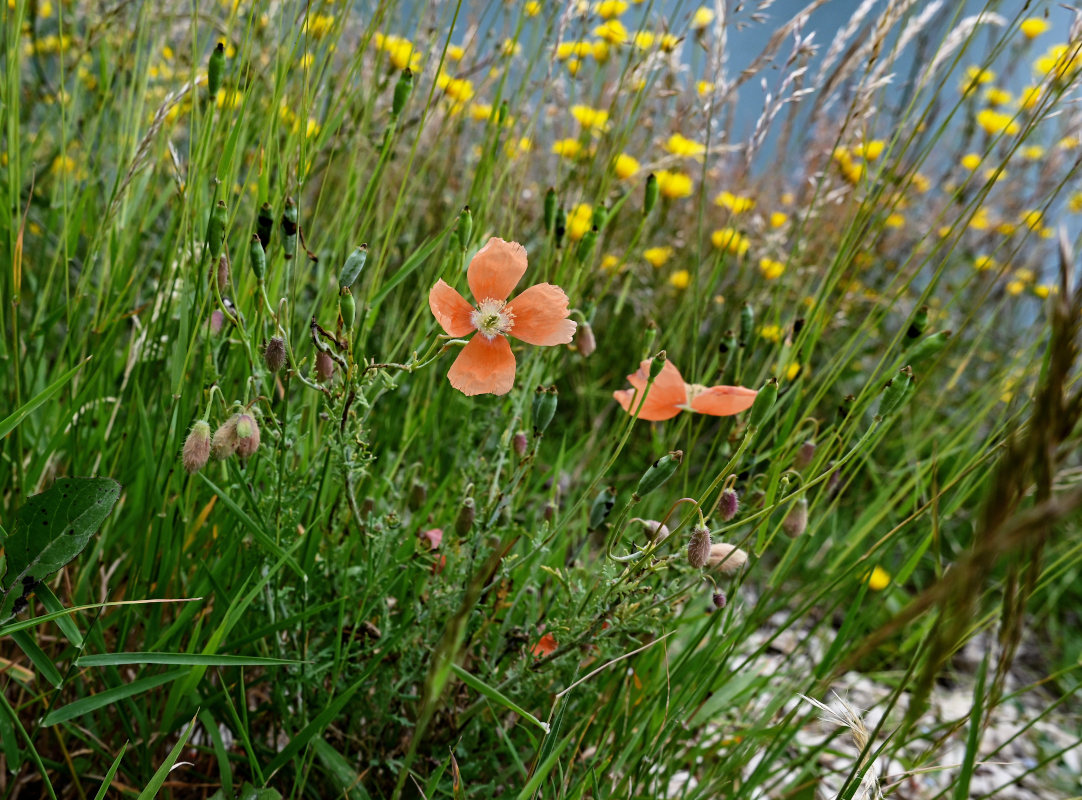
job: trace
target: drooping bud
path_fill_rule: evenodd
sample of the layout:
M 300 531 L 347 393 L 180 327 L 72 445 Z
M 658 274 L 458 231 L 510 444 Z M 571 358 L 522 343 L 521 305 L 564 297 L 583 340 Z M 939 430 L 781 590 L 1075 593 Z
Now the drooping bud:
M 199 419 L 193 426 L 183 445 L 182 460 L 185 470 L 191 475 L 204 467 L 209 459 L 211 448 L 211 435 L 210 428 L 207 422 Z
M 562 205 L 557 208 L 555 219 L 554 232 L 556 246 L 560 247 L 566 232 L 566 226 L 567 222 L 566 213 Z
M 557 406 L 558 394 L 555 386 L 551 386 L 546 389 L 538 385 L 532 405 L 532 415 L 534 426 L 534 437 L 542 435 L 553 419 Z
M 338 281 L 341 288 L 348 288 L 352 286 L 359 276 L 365 264 L 367 256 L 367 244 L 361 244 L 348 256 L 345 263 L 339 273 Z
M 575 339 L 579 353 L 584 357 L 589 357 L 596 349 L 596 340 L 591 326 L 588 322 L 584 322 L 579 325 Z
M 216 259 L 222 252 L 224 241 L 224 233 L 228 217 L 227 207 L 223 200 L 219 200 L 211 212 L 208 223 L 207 236 L 209 251 L 212 259 Z
M 316 356 L 315 361 L 315 370 L 318 377 L 321 381 L 328 381 L 333 377 L 335 369 L 334 361 L 327 352 L 319 351 Z
M 471 530 L 476 518 L 476 511 L 474 498 L 466 496 L 463 500 L 455 521 L 455 531 L 461 537 L 465 537 Z
M 654 173 L 650 173 L 647 178 L 645 184 L 643 214 L 645 216 L 649 215 L 657 203 L 659 195 L 659 187 L 657 178 Z
M 598 494 L 591 507 L 589 518 L 589 529 L 595 530 L 601 527 L 607 519 L 615 503 L 615 489 L 612 487 L 607 487 Z
M 250 260 L 252 269 L 258 281 L 262 282 L 264 280 L 266 271 L 266 257 L 264 249 L 258 234 L 253 234 L 251 238 L 249 249 Z
M 669 453 L 655 461 L 645 472 L 640 479 L 634 496 L 640 499 L 661 486 L 673 475 L 683 458 L 683 452 L 678 450 Z
M 256 452 L 260 443 L 260 430 L 255 418 L 246 413 L 238 414 L 235 421 L 236 447 L 236 453 L 242 458 L 249 458 Z
M 229 260 L 224 252 L 219 257 L 215 268 L 213 268 L 213 278 L 217 283 L 219 291 L 224 293 L 228 286 L 230 274 Z
M 285 365 L 287 356 L 284 339 L 280 337 L 272 337 L 267 342 L 263 353 L 265 365 L 272 373 L 276 373 L 282 369 Z
M 543 214 L 544 224 L 546 233 L 552 234 L 556 221 L 557 203 L 557 195 L 554 187 L 549 187 L 544 197 Z
M 667 354 L 665 350 L 661 350 L 652 359 L 649 372 L 649 380 L 654 381 L 660 374 L 664 366 L 667 359 Z
M 221 87 L 225 63 L 225 50 L 223 42 L 219 42 L 209 57 L 207 79 L 208 93 L 212 101 Z
M 900 407 L 907 398 L 912 388 L 912 370 L 909 365 L 901 369 L 897 375 L 886 383 L 882 393 L 878 412 L 878 416 L 885 417 Z
M 526 434 L 522 432 L 517 432 L 512 438 L 512 445 L 515 453 L 520 459 L 526 455 L 528 448 L 528 440 Z
M 803 534 L 807 528 L 808 518 L 808 506 L 806 498 L 800 497 L 792 506 L 782 523 L 783 530 L 791 537 L 795 538 Z
M 721 610 L 725 608 L 727 601 L 726 596 L 724 592 L 717 592 L 712 595 L 712 602 L 716 610 Z
M 472 214 L 468 205 L 465 205 L 459 215 L 456 228 L 456 233 L 460 248 L 465 251 L 468 248 L 472 232 L 473 225 Z
M 808 440 L 800 445 L 794 459 L 794 467 L 798 470 L 802 470 L 809 466 L 814 458 L 817 447 L 814 441 Z
M 350 290 L 347 286 L 343 286 L 340 290 L 339 301 L 339 316 L 342 321 L 344 330 L 348 333 L 352 331 L 356 320 L 356 302 Z
M 576 256 L 579 261 L 584 263 L 589 260 L 592 254 L 598 238 L 598 230 L 597 226 L 592 226 L 590 230 L 586 232 L 580 241 L 576 252 Z
M 211 334 L 216 336 L 220 333 L 224 325 L 225 317 L 224 312 L 220 309 L 214 309 L 211 313 L 208 320 L 208 326 Z
M 711 549 L 710 530 L 704 527 L 696 527 L 692 529 L 690 538 L 687 547 L 687 556 L 689 564 L 695 568 L 700 568 L 706 565 L 710 554 Z
M 748 556 L 746 552 L 730 544 L 721 542 L 711 544 L 707 561 L 710 566 L 726 574 L 733 574 L 741 570 L 747 564 Z
M 757 429 L 769 416 L 777 399 L 778 393 L 778 382 L 776 378 L 771 378 L 758 392 L 749 413 L 747 425 L 749 429 Z
M 741 347 L 746 347 L 750 341 L 754 325 L 754 310 L 750 303 L 746 302 L 742 306 L 740 314 L 739 343 Z
M 725 488 L 721 493 L 718 500 L 716 508 L 718 515 L 723 522 L 729 522 L 737 515 L 740 506 L 739 497 L 736 491 L 731 488 Z
M 911 344 L 923 334 L 928 322 L 929 309 L 926 304 L 918 310 L 908 328 L 906 333 L 907 343 Z
M 407 68 L 402 71 L 394 89 L 392 108 L 392 115 L 396 118 L 400 115 L 404 108 L 412 90 L 413 84 L 413 75 L 411 69 Z
M 269 246 L 271 236 L 273 228 L 273 216 L 272 209 L 269 202 L 264 202 L 258 211 L 257 220 L 256 234 L 259 238 L 262 248 L 266 251 Z
M 646 529 L 650 541 L 654 543 L 659 543 L 668 538 L 671 532 L 667 526 L 656 520 L 648 520 L 636 517 L 630 519 L 628 523 L 636 523 L 640 524 Z
M 222 460 L 229 457 L 236 451 L 237 443 L 236 427 L 238 415 L 234 415 L 216 429 L 213 435 L 211 443 L 211 454 L 217 459 Z
M 299 214 L 297 206 L 291 197 L 286 197 L 281 223 L 283 238 L 283 249 L 285 259 L 289 260 L 293 258 L 296 252 Z

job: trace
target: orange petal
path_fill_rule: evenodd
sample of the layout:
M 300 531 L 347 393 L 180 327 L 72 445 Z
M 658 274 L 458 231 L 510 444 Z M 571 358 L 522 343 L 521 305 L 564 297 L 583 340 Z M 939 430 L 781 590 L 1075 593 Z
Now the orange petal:
M 456 337 L 462 337 L 476 329 L 470 319 L 474 309 L 457 291 L 441 279 L 430 289 L 429 302 L 431 311 L 447 334 Z
M 643 406 L 638 419 L 650 421 L 660 421 L 669 419 L 679 414 L 681 410 L 677 405 L 653 402 L 653 388 L 649 395 L 645 398 L 645 402 L 637 402 L 635 406 Z M 632 407 L 632 402 L 637 390 L 629 389 L 613 391 L 613 396 L 629 414 L 634 414 Z
M 500 335 L 491 340 L 478 333 L 469 341 L 450 368 L 448 378 L 452 386 L 468 396 L 487 394 L 503 395 L 510 391 L 514 383 L 516 363 L 507 339 Z
M 532 652 L 535 657 L 542 657 L 547 656 L 554 652 L 557 648 L 558 644 L 554 636 L 550 633 L 545 633 L 532 648 Z
M 641 363 L 639 370 L 628 378 L 641 400 L 635 400 L 635 409 L 642 407 L 638 418 L 650 421 L 658 421 L 672 418 L 678 414 L 687 400 L 686 386 L 678 370 L 672 362 L 667 360 L 647 394 L 643 397 L 648 382 L 651 360 L 646 360 Z M 629 413 L 634 413 L 631 406 L 633 390 L 624 390 L 620 392 L 614 392 L 614 396 Z
M 693 411 L 709 415 L 722 416 L 734 415 L 750 408 L 758 391 L 736 386 L 718 386 L 710 387 L 693 397 L 690 402 L 690 406 Z
M 562 289 L 551 284 L 544 283 L 529 287 L 508 304 L 506 308 L 514 315 L 512 325 L 509 334 L 530 344 L 546 346 L 571 343 L 577 325 L 575 321 L 568 319 L 568 298 Z
M 478 303 L 486 299 L 505 300 L 521 279 L 527 267 L 527 256 L 525 248 L 520 244 L 493 237 L 475 256 L 468 267 L 467 276 L 471 290 Z

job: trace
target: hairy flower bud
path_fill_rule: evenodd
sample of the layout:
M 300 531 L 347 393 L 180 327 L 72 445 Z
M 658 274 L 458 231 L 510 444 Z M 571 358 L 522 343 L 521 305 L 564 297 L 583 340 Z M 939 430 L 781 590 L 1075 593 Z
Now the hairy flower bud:
M 216 336 L 221 332 L 224 325 L 225 317 L 224 312 L 220 309 L 214 309 L 209 316 L 207 323 L 211 334 Z
M 517 432 L 512 438 L 512 445 L 515 453 L 520 459 L 526 455 L 528 448 L 528 439 L 525 433 L 521 432 Z
M 235 424 L 236 442 L 236 453 L 243 458 L 250 458 L 256 451 L 260 443 L 260 431 L 254 417 L 246 413 L 237 415 Z
M 687 548 L 687 556 L 689 564 L 693 567 L 700 568 L 706 565 L 711 551 L 710 531 L 704 527 L 696 527 L 692 529 Z
M 217 260 L 216 267 L 212 269 L 212 276 L 216 281 L 220 292 L 225 292 L 228 286 L 230 271 L 229 260 L 225 253 L 222 253 Z
M 739 510 L 740 505 L 738 493 L 731 488 L 727 488 L 722 491 L 719 497 L 716 508 L 718 515 L 723 522 L 729 522 L 735 517 Z
M 794 458 L 794 467 L 798 470 L 803 470 L 813 462 L 817 447 L 814 441 L 809 440 L 804 442 L 800 445 Z
M 707 561 L 709 565 L 726 574 L 734 574 L 743 568 L 749 559 L 746 552 L 730 544 L 723 542 L 718 542 L 711 545 Z
M 782 526 L 785 532 L 790 536 L 795 538 L 801 535 L 806 531 L 808 520 L 808 506 L 806 498 L 800 497 L 793 505 L 783 521 Z
M 319 351 L 316 356 L 315 361 L 315 370 L 318 377 L 321 381 L 328 381 L 333 377 L 335 369 L 334 361 L 327 352 Z
M 656 520 L 648 520 L 636 517 L 630 519 L 628 523 L 637 523 L 642 525 L 646 530 L 649 535 L 650 542 L 659 543 L 667 539 L 671 532 L 667 526 Z
M 596 349 L 596 341 L 594 333 L 589 322 L 584 322 L 579 325 L 575 339 L 579 353 L 584 357 L 589 357 Z
M 285 366 L 287 355 L 284 340 L 280 337 L 273 337 L 267 341 L 263 354 L 265 364 L 272 373 L 277 373 Z
M 234 415 L 216 429 L 213 435 L 211 443 L 211 454 L 217 459 L 222 460 L 229 457 L 237 450 L 237 438 L 236 429 L 237 415 Z
M 183 445 L 182 460 L 185 470 L 190 474 L 199 471 L 208 462 L 211 448 L 211 435 L 210 428 L 207 422 L 199 419 L 193 426 Z
M 724 592 L 717 592 L 712 595 L 712 602 L 715 609 L 720 610 L 724 609 L 728 600 Z

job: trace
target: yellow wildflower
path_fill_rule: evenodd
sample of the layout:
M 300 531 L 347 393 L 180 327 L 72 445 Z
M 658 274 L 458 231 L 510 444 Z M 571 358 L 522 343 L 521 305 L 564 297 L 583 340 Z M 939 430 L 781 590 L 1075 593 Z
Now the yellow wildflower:
M 307 15 L 304 26 L 304 30 L 312 37 L 318 39 L 322 38 L 334 28 L 335 18 L 333 15 L 321 14 Z
M 605 271 L 613 271 L 620 263 L 620 259 L 615 255 L 610 253 L 604 255 L 600 264 L 601 269 Z
M 640 164 L 635 158 L 625 153 L 620 153 L 614 161 L 614 171 L 619 179 L 627 179 L 633 177 L 640 170 Z
M 1002 221 L 996 227 L 996 232 L 1004 236 L 1012 236 L 1016 230 L 1016 225 L 1010 222 Z
M 1056 45 L 1049 49 L 1046 55 L 1038 59 L 1035 63 L 1035 68 L 1038 73 L 1046 76 L 1050 76 L 1059 81 L 1067 80 L 1079 67 L 1080 63 L 1079 53 L 1076 46 L 1074 50 L 1066 45 Z
M 609 43 L 603 40 L 598 40 L 590 43 L 591 48 L 590 53 L 594 59 L 600 64 L 606 63 L 611 55 L 611 47 Z
M 244 98 L 244 94 L 238 90 L 222 88 L 218 90 L 215 100 L 217 107 L 223 109 L 231 109 L 239 107 L 243 102 Z
M 491 118 L 493 110 L 493 105 L 486 103 L 471 103 L 469 114 L 471 118 L 478 121 L 486 121 Z
M 865 143 L 858 143 L 853 149 L 853 155 L 868 161 L 873 161 L 878 159 L 885 147 L 885 142 L 881 140 L 872 140 Z
M 990 105 L 997 106 L 1009 104 L 1013 99 L 1011 93 L 997 87 L 989 87 L 985 93 L 985 99 Z
M 641 50 L 646 50 L 651 48 L 656 42 L 656 36 L 652 32 L 646 31 L 637 31 L 632 38 L 632 42 L 635 47 Z
M 693 186 L 692 178 L 687 173 L 658 170 L 655 174 L 658 184 L 659 192 L 665 197 L 673 199 L 685 198 L 692 194 Z
M 786 369 L 786 378 L 788 381 L 792 381 L 796 379 L 796 377 L 800 375 L 802 370 L 801 364 L 797 362 L 791 362 Z
M 664 52 L 669 53 L 673 52 L 680 42 L 680 38 L 672 34 L 666 33 L 662 33 L 660 40 L 660 47 Z
M 968 94 L 975 90 L 978 86 L 992 82 L 995 78 L 995 73 L 989 70 L 983 69 L 975 65 L 970 65 L 966 70 L 962 88 L 963 94 Z
M 1073 213 L 1078 213 L 1082 212 L 1082 192 L 1075 192 L 1068 198 L 1068 210 Z
M 1039 231 L 1043 224 L 1044 215 L 1042 211 L 1035 209 L 1031 209 L 1023 212 L 1020 216 L 1020 221 L 1028 228 L 1033 231 Z
M 582 145 L 577 139 L 571 138 L 566 138 L 554 142 L 552 146 L 552 152 L 565 158 L 574 159 L 580 156 L 583 150 Z
M 389 59 L 395 68 L 401 70 L 408 68 L 415 72 L 419 70 L 421 65 L 421 56 L 411 41 L 395 35 L 386 35 L 375 33 L 374 41 L 377 48 L 387 53 Z
M 978 153 L 968 153 L 962 158 L 961 162 L 962 166 L 971 171 L 973 171 L 977 169 L 981 162 L 982 158 Z
M 643 253 L 644 259 L 654 267 L 658 268 L 664 265 L 671 257 L 673 253 L 673 248 L 665 246 L 647 248 Z
M 767 280 L 774 280 L 781 276 L 785 270 L 785 263 L 769 258 L 761 258 L 759 262 L 759 268 L 763 276 Z
M 979 207 L 975 211 L 967 226 L 974 230 L 981 231 L 987 230 L 991 227 L 992 222 L 988 213 L 987 209 L 983 207 Z
M 751 210 L 755 205 L 755 200 L 748 197 L 738 196 L 726 191 L 722 191 L 715 199 L 715 204 L 727 209 L 734 215 L 743 213 Z
M 787 223 L 789 218 L 787 214 L 779 211 L 775 211 L 770 214 L 769 221 L 771 227 L 776 229 L 782 227 Z
M 502 56 L 509 57 L 518 55 L 522 52 L 522 48 L 521 44 L 509 38 L 501 42 L 500 52 Z
M 707 81 L 698 81 L 696 84 L 696 90 L 699 95 L 702 96 L 708 95 L 714 91 L 716 87 L 714 83 Z
M 524 6 L 524 12 L 527 17 L 533 17 L 538 15 L 541 10 L 541 3 L 536 0 L 528 0 Z
M 1011 115 L 991 109 L 984 109 L 977 113 L 977 122 L 988 134 L 993 135 L 1004 133 L 1008 135 L 1015 135 L 1020 129 L 1018 123 L 1013 119 Z
M 608 20 L 623 14 L 629 8 L 628 3 L 623 0 L 602 0 L 594 5 L 595 12 L 603 19 Z
M 465 56 L 465 49 L 458 45 L 452 44 L 448 44 L 446 54 L 448 59 L 455 61 L 459 61 Z
M 1022 148 L 1021 153 L 1022 157 L 1029 160 L 1038 160 L 1044 157 L 1045 153 L 1045 149 L 1039 145 L 1031 145 Z
M 474 94 L 474 88 L 472 82 L 466 79 L 454 78 L 442 72 L 437 77 L 437 86 L 449 97 L 457 103 L 466 103 L 470 101 Z
M 608 111 L 599 109 L 594 109 L 585 105 L 576 105 L 571 107 L 571 113 L 584 129 L 590 130 L 592 132 L 603 132 L 608 126 Z
M 564 42 L 558 45 L 556 55 L 559 60 L 566 60 L 574 57 L 580 59 L 590 56 L 592 52 L 592 44 L 588 41 L 574 41 L 570 42 Z
M 690 284 L 690 274 L 688 270 L 683 269 L 675 272 L 670 275 L 668 281 L 670 285 L 679 290 L 686 289 Z
M 714 10 L 705 6 L 700 6 L 693 14 L 691 22 L 691 28 L 695 30 L 700 30 L 711 24 L 715 18 Z
M 974 258 L 974 268 L 978 271 L 985 271 L 998 269 L 999 265 L 996 259 L 987 255 L 982 255 Z
M 1006 290 L 1011 296 L 1016 296 L 1022 293 L 1025 289 L 1025 285 L 1023 282 L 1016 280 L 1011 280 L 1006 285 Z
M 1075 149 L 1079 147 L 1080 143 L 1082 143 L 1078 137 L 1074 136 L 1067 136 L 1058 141 L 1057 145 L 1060 149 L 1069 150 Z
M 1041 18 L 1031 17 L 1021 21 L 1020 26 L 1020 30 L 1027 39 L 1031 40 L 1042 34 L 1048 30 L 1050 26 L 1047 20 Z
M 1020 268 L 1015 271 L 1015 279 L 1028 283 L 1033 282 L 1035 278 L 1035 275 L 1033 271 L 1027 268 Z
M 772 342 L 777 342 L 781 340 L 782 331 L 779 326 L 771 324 L 762 326 L 759 330 L 759 334 L 762 338 Z
M 581 203 L 573 207 L 567 217 L 566 234 L 573 241 L 579 241 L 592 228 L 593 212 L 592 205 Z
M 665 143 L 665 149 L 674 155 L 686 157 L 698 157 L 703 155 L 706 151 L 706 147 L 702 144 L 689 139 L 678 133 L 673 133 Z
M 1055 287 L 1050 286 L 1046 284 L 1039 284 L 1033 288 L 1033 293 L 1037 296 L 1043 299 L 1048 297 L 1053 291 Z
M 868 588 L 874 591 L 881 591 L 887 588 L 891 581 L 891 577 L 888 572 L 879 566 L 875 566 L 872 570 L 863 577 L 862 581 L 867 584 Z
M 567 65 L 568 71 L 572 76 L 576 76 L 580 70 L 582 62 L 578 58 L 575 58 L 568 60 Z
M 903 228 L 905 224 L 905 216 L 899 213 L 895 212 L 888 215 L 884 223 L 887 227 L 895 229 Z
M 711 240 L 714 246 L 719 249 L 723 249 L 737 256 L 744 256 L 750 247 L 750 243 L 746 236 L 730 226 L 712 231 Z
M 628 42 L 629 38 L 628 32 L 624 25 L 617 19 L 610 19 L 593 30 L 594 35 L 612 44 L 624 44 Z
M 1025 110 L 1031 110 L 1036 107 L 1040 100 L 1042 90 L 1040 86 L 1027 86 L 1022 90 L 1018 101 L 1019 107 Z

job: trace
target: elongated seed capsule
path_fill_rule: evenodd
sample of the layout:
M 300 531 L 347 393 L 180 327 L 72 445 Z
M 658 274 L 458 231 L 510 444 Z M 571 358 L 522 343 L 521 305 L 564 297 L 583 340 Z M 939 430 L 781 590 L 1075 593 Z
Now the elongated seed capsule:
M 659 189 L 657 177 L 654 173 L 650 173 L 646 179 L 645 188 L 643 212 L 645 216 L 649 215 L 656 205 L 659 195 Z
M 655 355 L 651 361 L 649 376 L 649 380 L 653 381 L 659 376 L 664 366 L 667 359 L 667 354 L 665 350 L 661 350 Z
M 283 236 L 283 247 L 285 259 L 289 260 L 293 258 L 296 252 L 297 246 L 298 221 L 299 217 L 297 206 L 291 197 L 286 197 L 283 214 L 281 220 L 281 225 Z
M 273 228 L 273 214 L 271 206 L 268 202 L 264 202 L 259 209 L 257 216 L 256 233 L 259 238 L 262 248 L 266 251 L 269 246 L 271 236 Z
M 749 430 L 758 428 L 769 416 L 777 399 L 778 393 L 778 382 L 776 378 L 771 378 L 757 394 L 749 413 L 747 426 Z
M 566 222 L 567 224 L 566 212 L 563 206 L 559 206 L 556 212 L 554 233 L 556 246 L 560 247 L 566 231 Z
M 683 451 L 671 451 L 654 462 L 647 469 L 638 482 L 635 497 L 640 499 L 661 486 L 673 475 L 683 459 Z
M 396 118 L 400 115 L 406 104 L 411 93 L 413 85 L 413 75 L 411 69 L 407 68 L 402 71 L 396 85 L 394 91 L 392 107 L 392 115 Z
M 505 98 L 501 103 L 497 111 L 497 123 L 502 126 L 505 123 L 509 116 L 509 107 L 508 102 Z
M 906 360 L 910 366 L 917 366 L 939 354 L 946 347 L 952 332 L 948 330 L 930 334 L 913 346 L 906 356 Z
M 884 417 L 898 409 L 907 398 L 911 390 L 913 377 L 912 368 L 907 365 L 901 369 L 895 377 L 886 383 L 882 392 L 878 415 Z
M 543 209 L 545 231 L 550 234 L 553 232 L 556 219 L 557 203 L 557 195 L 554 187 L 549 187 L 545 195 Z
M 339 313 L 342 320 L 344 330 L 348 333 L 352 331 L 355 323 L 356 313 L 356 302 L 348 286 L 344 286 L 340 288 L 339 303 Z
M 745 302 L 741 308 L 740 317 L 739 344 L 744 348 L 750 340 L 754 325 L 754 310 L 750 303 Z
M 555 385 L 546 389 L 538 385 L 532 405 L 532 414 L 534 425 L 534 437 L 542 435 L 553 419 L 558 404 L 558 395 Z
M 923 334 L 928 322 L 928 317 L 929 309 L 927 305 L 923 305 L 917 312 L 907 330 L 906 336 L 907 340 L 907 344 L 912 344 Z
M 208 223 L 207 238 L 210 254 L 213 259 L 217 259 L 222 252 L 224 241 L 224 233 L 228 215 L 226 204 L 220 199 L 212 210 Z
M 367 256 L 367 244 L 362 244 L 354 249 L 354 250 L 347 258 L 339 274 L 338 281 L 341 289 L 351 287 L 356 280 L 363 269 Z
M 594 530 L 599 528 L 605 523 L 615 504 L 615 491 L 613 487 L 607 487 L 598 494 L 591 506 L 589 518 L 589 529 Z
M 266 268 L 266 256 L 258 234 L 253 234 L 251 239 L 249 248 L 251 265 L 253 272 L 259 281 L 263 281 L 265 276 Z
M 225 51 L 223 42 L 218 42 L 209 59 L 207 81 L 208 93 L 212 101 L 221 87 L 222 79 L 225 63 Z
M 576 256 L 579 261 L 583 263 L 589 260 L 595 247 L 598 235 L 598 230 L 597 226 L 593 226 L 589 231 L 587 231 L 580 241 L 576 252 Z
M 473 226 L 472 215 L 469 206 L 465 205 L 459 215 L 456 228 L 457 238 L 461 249 L 464 250 L 468 248 Z
M 592 225 L 599 230 L 604 228 L 608 220 L 608 209 L 603 205 L 599 205 L 594 208 L 592 218 Z

